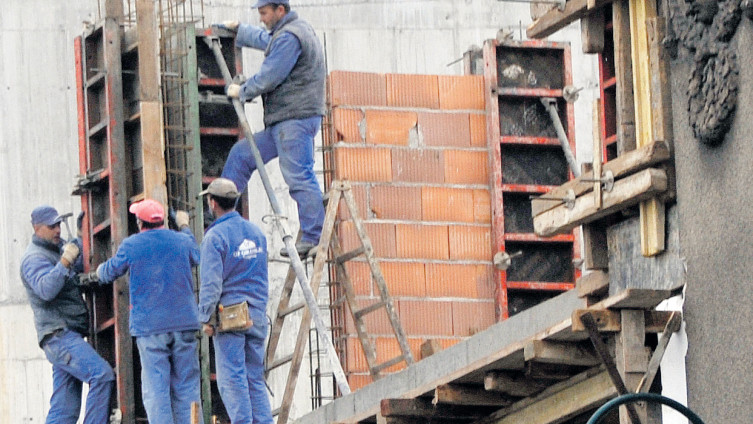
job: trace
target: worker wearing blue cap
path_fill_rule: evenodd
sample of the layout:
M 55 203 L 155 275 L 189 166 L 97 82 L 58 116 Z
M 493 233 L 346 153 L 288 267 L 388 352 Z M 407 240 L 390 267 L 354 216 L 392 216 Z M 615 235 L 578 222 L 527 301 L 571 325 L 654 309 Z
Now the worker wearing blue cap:
M 291 10 L 287 0 L 260 0 L 254 6 L 258 11 L 264 28 L 228 20 L 220 26 L 237 31 L 236 46 L 264 50 L 265 58 L 259 71 L 241 85 L 235 84 L 229 86 L 227 92 L 229 97 L 238 98 L 242 101 L 249 101 L 261 95 L 264 108 L 264 130 L 253 135 L 265 163 L 278 156 L 281 171 L 291 196 L 297 203 L 302 238 L 295 246 L 303 257 L 319 243 L 324 216 L 321 190 L 314 171 L 314 138 L 321 126 L 321 119 L 325 112 L 325 83 L 326 73 L 323 50 L 312 27 Z M 222 177 L 232 180 L 242 194 L 256 167 L 249 144 L 245 139 L 236 143 L 231 150 L 222 173 Z M 287 250 L 283 248 L 282 255 L 287 255 Z
M 21 278 L 32 308 L 39 344 L 53 367 L 53 390 L 47 422 L 77 423 L 81 407 L 82 382 L 89 384 L 84 424 L 100 424 L 108 421 L 110 399 L 114 377 L 113 369 L 83 338 L 88 332 L 88 320 L 87 309 L 75 280 L 74 264 L 79 256 L 80 250 L 73 242 L 63 243 L 60 236 L 62 218 L 53 207 L 44 205 L 34 209 L 31 214 L 31 221 L 34 231 L 31 242 L 21 260 Z

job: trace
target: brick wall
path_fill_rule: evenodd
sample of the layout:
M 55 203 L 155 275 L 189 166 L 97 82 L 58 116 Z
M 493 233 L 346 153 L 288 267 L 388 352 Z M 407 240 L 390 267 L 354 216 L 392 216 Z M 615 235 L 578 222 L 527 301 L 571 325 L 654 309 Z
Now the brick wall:
M 336 71 L 330 74 L 328 87 L 330 114 L 325 123 L 325 165 L 328 180 L 350 180 L 357 204 L 414 355 L 418 360 L 420 344 L 434 338 L 447 347 L 491 325 L 495 320 L 494 271 L 492 264 L 491 216 L 483 77 L 360 73 Z M 348 312 L 344 324 L 345 333 L 338 344 L 344 351 L 343 363 L 352 388 L 356 389 L 370 382 L 367 365 Z M 399 355 L 399 348 L 392 335 L 386 313 L 382 309 L 365 317 L 368 331 L 376 340 L 378 363 Z M 346 265 L 362 307 L 376 301 L 379 297 L 366 263 L 351 261 Z M 345 251 L 355 247 L 359 241 L 344 204 L 337 225 L 338 236 Z M 394 371 L 403 368 L 401 364 L 387 370 Z

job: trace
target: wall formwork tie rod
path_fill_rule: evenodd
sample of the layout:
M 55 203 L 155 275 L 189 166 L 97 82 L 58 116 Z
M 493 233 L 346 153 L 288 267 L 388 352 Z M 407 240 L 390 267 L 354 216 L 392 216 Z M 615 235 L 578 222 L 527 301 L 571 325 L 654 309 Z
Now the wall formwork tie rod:
M 342 395 L 350 394 L 350 389 L 346 377 L 338 358 L 331 340 L 327 336 L 327 328 L 318 310 L 318 304 L 310 285 L 304 266 L 298 254 L 293 237 L 281 217 L 282 213 L 267 173 L 260 153 L 257 146 L 249 123 L 245 115 L 245 111 L 239 99 L 233 97 L 232 102 L 245 136 L 249 142 L 255 162 L 265 190 L 276 218 L 274 222 L 283 239 L 299 284 L 303 292 L 308 308 L 316 326 L 320 341 L 324 346 L 326 354 L 330 361 L 338 387 Z M 232 77 L 223 58 L 219 38 L 208 36 L 203 39 L 213 51 L 216 61 L 225 81 L 226 87 L 232 84 Z

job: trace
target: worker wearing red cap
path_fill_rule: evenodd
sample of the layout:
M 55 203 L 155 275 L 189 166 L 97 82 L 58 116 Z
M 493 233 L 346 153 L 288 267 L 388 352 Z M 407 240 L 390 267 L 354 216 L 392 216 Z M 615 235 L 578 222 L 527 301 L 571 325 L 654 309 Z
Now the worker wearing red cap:
M 130 302 L 129 331 L 136 339 L 141 361 L 142 396 L 149 422 L 182 424 L 190 422 L 191 402 L 200 403 L 200 373 L 198 360 L 196 331 L 200 328 L 197 305 L 193 290 L 192 266 L 199 264 L 199 250 L 194 237 L 189 228 L 189 217 L 185 211 L 176 212 L 176 222 L 181 232 L 170 231 L 164 227 L 165 215 L 163 206 L 155 200 L 147 199 L 130 206 L 129 211 L 136 216 L 140 232 L 125 239 L 119 247 L 116 255 L 97 267 L 96 276 L 100 283 L 108 283 L 129 272 Z

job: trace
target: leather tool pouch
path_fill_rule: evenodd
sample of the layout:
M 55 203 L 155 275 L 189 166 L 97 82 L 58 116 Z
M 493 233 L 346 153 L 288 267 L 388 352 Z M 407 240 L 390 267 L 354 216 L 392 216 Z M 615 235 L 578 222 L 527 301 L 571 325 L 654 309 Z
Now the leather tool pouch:
M 244 331 L 251 327 L 253 323 L 249 316 L 248 303 L 246 302 L 236 304 L 227 306 L 220 305 L 218 308 L 218 332 Z

